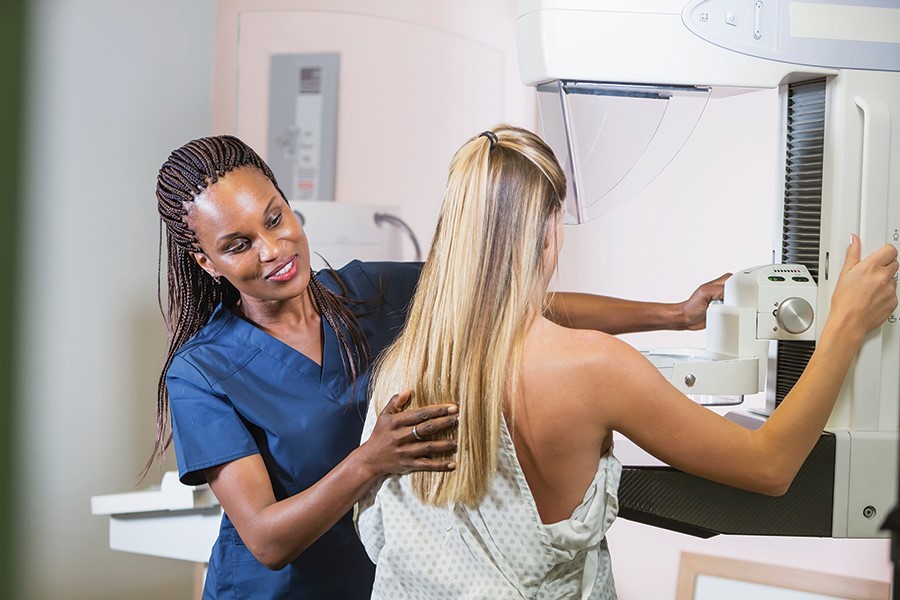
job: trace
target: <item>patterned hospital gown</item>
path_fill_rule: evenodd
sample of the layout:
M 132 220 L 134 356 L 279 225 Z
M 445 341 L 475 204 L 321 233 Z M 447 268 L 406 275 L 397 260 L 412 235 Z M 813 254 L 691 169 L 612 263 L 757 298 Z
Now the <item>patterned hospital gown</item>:
M 421 504 L 412 491 L 407 476 L 390 476 L 377 483 L 359 503 L 358 531 L 370 557 L 377 564 L 373 600 L 514 599 L 558 600 L 563 599 L 595 600 L 617 598 L 605 535 L 618 513 L 617 492 L 622 467 L 611 451 L 603 456 L 583 500 L 567 520 L 547 525 L 543 524 L 519 463 L 509 432 L 504 425 L 501 432 L 498 470 L 487 495 L 476 508 L 454 505 L 439 508 Z M 375 413 L 370 408 L 362 439 L 367 440 L 374 426 Z

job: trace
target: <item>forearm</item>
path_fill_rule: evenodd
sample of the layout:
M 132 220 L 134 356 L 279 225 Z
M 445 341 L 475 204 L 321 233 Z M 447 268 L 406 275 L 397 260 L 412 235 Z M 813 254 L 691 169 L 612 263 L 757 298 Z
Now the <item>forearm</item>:
M 645 360 L 639 364 L 631 360 L 631 369 L 624 371 L 621 377 L 606 377 L 605 394 L 620 399 L 620 404 L 607 409 L 614 420 L 612 426 L 649 452 L 672 466 L 700 477 L 761 494 L 779 496 L 785 493 L 825 427 L 841 387 L 843 380 L 863 337 L 841 331 L 838 320 L 827 323 L 818 346 L 803 374 L 781 404 L 758 430 L 748 430 L 686 399 L 666 382 Z M 621 361 L 616 369 L 629 369 L 629 362 Z
M 769 463 L 776 472 L 775 477 L 782 478 L 785 491 L 819 438 L 832 412 L 844 379 L 864 337 L 862 333 L 851 333 L 839 323 L 829 321 L 805 370 L 794 386 L 767 421 L 758 431 L 760 444 L 766 449 Z
M 450 471 L 456 467 L 451 455 L 456 449 L 456 439 L 420 439 L 415 436 L 415 427 L 419 427 L 419 432 L 430 436 L 455 427 L 458 407 L 452 404 L 443 404 L 407 411 L 401 409 L 408 403 L 409 392 L 393 396 L 376 420 L 374 427 L 364 442 L 319 481 L 307 489 L 289 498 L 276 502 L 272 490 L 270 477 L 260 456 L 256 455 L 235 461 L 206 473 L 210 484 L 247 545 L 260 562 L 273 569 L 280 568 L 295 558 L 339 521 L 381 476 L 391 473 L 404 473 L 412 471 Z
M 851 235 L 851 241 L 843 267 L 831 299 L 830 313 L 818 342 L 817 347 L 798 382 L 758 432 L 762 442 L 772 449 L 770 457 L 774 469 L 781 471 L 788 476 L 782 489 L 786 490 L 816 442 L 832 411 L 845 377 L 867 333 L 879 327 L 897 306 L 897 289 L 895 279 L 898 269 L 896 247 L 886 244 L 860 261 L 860 241 L 856 235 Z
M 662 303 L 633 301 L 610 297 L 580 293 L 562 292 L 549 295 L 545 316 L 556 323 L 569 328 L 598 330 L 612 335 L 657 330 L 677 330 L 685 328 L 684 317 L 681 303 Z
M 298 556 L 339 521 L 368 490 L 378 476 L 363 459 L 364 449 L 357 449 L 311 487 L 291 497 L 276 502 L 267 474 L 260 458 L 256 457 L 256 464 L 243 463 L 228 470 L 232 463 L 216 473 L 210 483 L 245 544 L 259 561 L 271 569 L 280 569 Z

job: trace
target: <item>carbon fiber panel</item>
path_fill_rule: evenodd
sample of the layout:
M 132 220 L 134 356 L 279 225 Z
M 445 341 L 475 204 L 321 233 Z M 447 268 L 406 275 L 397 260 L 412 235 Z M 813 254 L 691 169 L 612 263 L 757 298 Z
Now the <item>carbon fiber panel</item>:
M 786 494 L 780 497 L 769 497 L 719 484 L 666 467 L 624 467 L 619 492 L 619 517 L 704 538 L 720 534 L 832 537 L 835 436 L 824 432 Z

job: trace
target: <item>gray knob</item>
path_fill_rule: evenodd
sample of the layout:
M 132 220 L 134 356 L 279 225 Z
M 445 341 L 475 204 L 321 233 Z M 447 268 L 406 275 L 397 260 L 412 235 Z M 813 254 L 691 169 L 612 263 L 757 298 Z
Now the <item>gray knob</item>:
M 809 329 L 813 321 L 814 311 L 811 305 L 804 299 L 796 297 L 792 297 L 783 301 L 778 307 L 776 315 L 776 319 L 780 327 L 786 331 L 793 334 L 799 334 L 804 332 Z

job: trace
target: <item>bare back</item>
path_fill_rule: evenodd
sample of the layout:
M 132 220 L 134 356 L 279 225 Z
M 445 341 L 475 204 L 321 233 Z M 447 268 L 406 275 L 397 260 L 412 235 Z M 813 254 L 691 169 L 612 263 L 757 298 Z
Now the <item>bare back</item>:
M 510 427 L 518 459 L 533 495 L 543 522 L 548 524 L 566 520 L 580 503 L 597 470 L 600 459 L 611 447 L 612 431 L 597 423 L 597 397 L 605 391 L 597 385 L 596 374 L 605 357 L 598 355 L 598 343 L 602 349 L 604 333 L 563 328 L 542 318 L 537 320 L 526 337 L 521 372 L 521 385 Z

